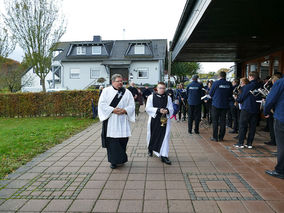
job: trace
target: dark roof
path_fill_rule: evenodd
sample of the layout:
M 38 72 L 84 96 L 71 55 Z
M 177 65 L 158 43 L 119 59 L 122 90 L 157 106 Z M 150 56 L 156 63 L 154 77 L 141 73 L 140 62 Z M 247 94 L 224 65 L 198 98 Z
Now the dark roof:
M 186 4 L 175 33 L 170 50 L 172 50 L 172 60 L 177 61 L 219 62 L 242 62 L 264 56 L 277 51 L 284 49 L 284 30 L 283 26 L 284 18 L 283 8 L 284 0 L 275 0 L 269 5 L 267 0 L 191 0 L 187 0 Z
M 113 60 L 154 60 L 165 59 L 167 55 L 167 39 L 153 39 L 151 40 L 104 40 L 100 42 L 86 41 L 80 41 L 62 42 L 58 44 L 57 50 L 62 50 L 62 52 L 55 57 L 54 61 L 60 61 L 64 62 L 69 61 L 90 61 Z M 105 53 L 104 55 L 93 55 L 89 54 L 83 55 L 70 54 L 74 49 L 74 47 L 79 46 L 92 46 L 95 45 L 101 45 L 104 47 Z M 133 44 L 146 44 L 146 51 L 145 55 L 137 55 L 131 54 L 131 48 L 133 48 Z

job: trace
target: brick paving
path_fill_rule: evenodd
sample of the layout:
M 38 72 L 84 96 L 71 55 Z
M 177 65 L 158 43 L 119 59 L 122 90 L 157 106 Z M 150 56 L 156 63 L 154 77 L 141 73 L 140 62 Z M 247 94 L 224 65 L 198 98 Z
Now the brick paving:
M 115 170 L 110 170 L 106 155 L 106 150 L 101 148 L 100 138 L 101 124 L 97 123 L 83 131 L 35 158 L 0 182 L 0 212 L 199 212 L 284 212 L 284 181 L 264 174 L 265 169 L 273 169 L 276 161 L 275 154 L 277 149 L 262 144 L 268 139 L 268 134 L 258 131 L 253 150 L 232 148 L 235 141 L 233 135 L 227 134 L 224 142 L 218 143 L 209 141 L 212 130 L 204 121 L 199 135 L 188 135 L 186 122 L 172 122 L 172 126 L 169 158 L 173 161 L 171 166 L 163 164 L 157 157 L 150 158 L 147 156 L 146 137 L 146 128 L 147 116 L 143 111 L 132 128 L 133 132 L 128 144 L 127 152 L 129 157 L 129 162 Z

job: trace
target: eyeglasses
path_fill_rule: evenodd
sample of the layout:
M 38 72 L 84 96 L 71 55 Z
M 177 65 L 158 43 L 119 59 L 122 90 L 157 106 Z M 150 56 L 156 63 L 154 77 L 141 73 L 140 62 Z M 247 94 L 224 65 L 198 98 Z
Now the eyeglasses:
M 162 87 L 158 87 L 158 89 L 165 90 L 167 88 L 164 87 L 160 88 Z
M 122 83 L 124 81 L 116 81 L 114 82 Z

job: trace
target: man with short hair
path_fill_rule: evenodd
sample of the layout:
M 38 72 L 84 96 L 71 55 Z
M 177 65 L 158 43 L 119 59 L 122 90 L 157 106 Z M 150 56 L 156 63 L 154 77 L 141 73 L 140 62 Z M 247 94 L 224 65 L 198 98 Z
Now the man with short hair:
M 99 119 L 103 122 L 102 133 L 101 135 L 102 139 L 102 147 L 107 149 L 108 160 L 111 164 L 110 167 L 114 170 L 118 164 L 122 164 L 128 161 L 128 158 L 126 152 L 126 148 L 128 141 L 128 137 L 131 136 L 131 131 L 129 121 L 135 122 L 135 106 L 133 97 L 130 91 L 123 87 L 123 83 L 122 76 L 118 74 L 114 74 L 112 77 L 112 85 L 102 90 L 102 93 L 99 99 L 98 106 L 98 111 Z
M 225 135 L 226 129 L 226 113 L 229 107 L 229 103 L 230 99 L 232 96 L 232 86 L 231 82 L 227 81 L 226 80 L 226 72 L 221 71 L 219 75 L 220 79 L 219 80 L 214 82 L 211 89 L 210 90 L 209 94 L 212 99 L 212 112 L 213 132 L 213 136 L 210 141 L 214 141 L 217 142 L 219 141 L 223 141 Z M 220 131 L 219 129 L 220 126 Z
M 188 104 L 188 133 L 191 134 L 192 134 L 192 128 L 193 120 L 195 120 L 195 127 L 194 132 L 197 134 L 199 134 L 199 125 L 201 118 L 201 105 L 202 89 L 202 85 L 197 81 L 199 77 L 198 75 L 193 75 L 192 80 L 192 81 L 187 87 L 186 92 L 187 90 Z
M 241 110 L 239 124 L 239 134 L 238 143 L 233 146 L 237 148 L 242 148 L 246 147 L 250 149 L 252 148 L 252 144 L 254 139 L 258 119 L 258 115 L 260 110 L 259 104 L 255 101 L 257 101 L 257 97 L 253 94 L 253 91 L 258 89 L 259 85 L 257 81 L 258 77 L 258 73 L 256 72 L 250 72 L 248 78 L 250 82 L 250 83 L 242 87 L 241 93 L 239 95 L 237 99 L 237 102 L 241 104 Z M 244 142 L 247 132 L 248 127 L 249 129 L 247 140 L 247 144 L 245 145 L 244 146 Z
M 173 105 L 170 97 L 166 93 L 166 88 L 165 83 L 159 82 L 157 86 L 157 92 L 155 92 L 149 96 L 147 102 L 146 107 L 146 111 L 149 116 L 147 128 L 147 134 L 148 154 L 151 158 L 153 156 L 153 152 L 159 157 L 161 157 L 161 161 L 165 163 L 170 165 L 171 161 L 168 159 L 169 145 L 170 133 L 171 119 L 169 119 L 173 113 Z M 161 117 L 168 118 L 163 125 L 161 122 Z

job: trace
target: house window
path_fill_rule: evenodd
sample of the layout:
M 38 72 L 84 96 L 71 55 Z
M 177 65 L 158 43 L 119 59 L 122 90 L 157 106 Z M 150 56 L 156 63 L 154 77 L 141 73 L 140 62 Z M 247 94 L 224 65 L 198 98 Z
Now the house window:
M 134 54 L 145 54 L 145 45 L 135 45 L 134 48 Z
M 100 74 L 100 70 L 98 69 L 91 69 L 90 72 L 90 78 L 93 79 L 99 78 Z
M 143 79 L 149 78 L 149 69 L 147 68 L 140 68 L 136 69 L 138 70 L 138 78 L 145 78 Z
M 101 46 L 92 46 L 92 54 L 95 55 L 100 55 L 102 51 L 102 50 Z
M 86 53 L 86 47 L 80 46 L 79 46 L 75 49 L 77 49 L 77 55 L 85 55 Z
M 80 79 L 80 69 L 70 69 L 70 79 Z

